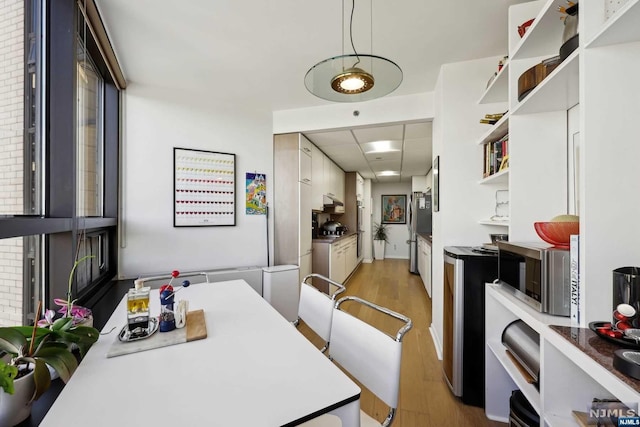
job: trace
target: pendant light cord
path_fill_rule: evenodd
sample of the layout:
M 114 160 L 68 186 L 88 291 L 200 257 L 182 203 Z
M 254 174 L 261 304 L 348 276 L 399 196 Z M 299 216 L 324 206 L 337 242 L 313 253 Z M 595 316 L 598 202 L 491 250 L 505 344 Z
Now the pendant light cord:
M 359 64 L 360 60 L 359 56 L 355 48 L 353 40 L 353 34 L 352 30 L 353 24 L 353 19 L 355 7 L 355 0 L 352 0 L 352 8 L 351 12 L 349 29 L 351 45 L 355 55 L 357 58 L 357 62 L 354 63 L 352 67 L 354 68 Z

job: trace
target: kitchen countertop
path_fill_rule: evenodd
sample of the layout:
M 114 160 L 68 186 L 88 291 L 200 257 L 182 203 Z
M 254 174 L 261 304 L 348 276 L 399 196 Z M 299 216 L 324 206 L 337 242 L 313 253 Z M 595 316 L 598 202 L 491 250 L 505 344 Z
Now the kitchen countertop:
M 623 348 L 619 345 L 610 342 L 600 337 L 590 329 L 586 328 L 582 328 L 561 326 L 550 326 L 551 329 L 555 331 L 576 347 L 613 374 L 623 382 L 632 388 L 637 392 L 640 392 L 640 381 L 625 375 L 613 367 L 614 351 Z
M 418 233 L 418 236 L 424 239 L 431 245 L 432 243 L 432 235 L 430 234 Z
M 312 240 L 313 243 L 327 243 L 332 244 L 332 243 L 340 241 L 357 234 L 356 232 L 349 232 L 341 236 L 332 237 L 326 236 L 321 236 Z

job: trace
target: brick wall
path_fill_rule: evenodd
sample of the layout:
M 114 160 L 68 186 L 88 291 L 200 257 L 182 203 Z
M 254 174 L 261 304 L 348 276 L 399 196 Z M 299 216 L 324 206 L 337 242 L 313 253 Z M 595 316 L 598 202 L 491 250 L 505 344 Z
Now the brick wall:
M 0 214 L 23 214 L 23 164 L 24 140 L 23 136 L 24 98 L 24 0 L 0 0 Z M 0 240 L 0 327 L 22 323 L 23 273 L 23 238 Z

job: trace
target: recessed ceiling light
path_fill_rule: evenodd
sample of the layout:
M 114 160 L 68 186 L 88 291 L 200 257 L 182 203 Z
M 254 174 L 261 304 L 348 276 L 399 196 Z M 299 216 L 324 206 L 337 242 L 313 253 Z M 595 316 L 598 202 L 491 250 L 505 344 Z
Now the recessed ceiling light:
M 395 176 L 399 175 L 399 173 L 398 171 L 394 171 L 386 170 L 388 171 L 383 171 L 376 173 L 376 175 L 381 176 Z
M 385 140 L 378 141 L 374 141 L 361 144 L 361 146 L 365 154 L 376 153 L 397 152 L 401 151 L 401 147 L 402 145 L 401 141 Z

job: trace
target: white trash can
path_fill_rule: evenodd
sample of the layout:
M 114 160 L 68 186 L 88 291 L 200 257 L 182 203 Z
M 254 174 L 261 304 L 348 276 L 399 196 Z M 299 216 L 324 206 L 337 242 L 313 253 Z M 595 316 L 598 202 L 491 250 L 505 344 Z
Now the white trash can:
M 298 317 L 299 291 L 300 287 L 299 278 L 299 267 L 295 265 L 282 265 L 280 266 L 263 267 L 263 297 L 268 302 L 284 317 L 291 322 L 296 321 Z

